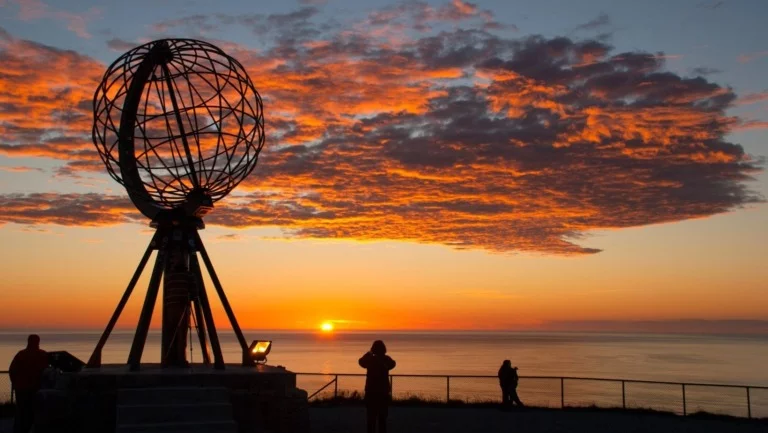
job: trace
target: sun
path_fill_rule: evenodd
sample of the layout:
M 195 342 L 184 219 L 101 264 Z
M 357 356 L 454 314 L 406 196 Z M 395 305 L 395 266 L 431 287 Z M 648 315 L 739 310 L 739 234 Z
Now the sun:
M 321 330 L 326 333 L 331 332 L 334 330 L 334 326 L 332 322 L 325 322 L 321 324 Z

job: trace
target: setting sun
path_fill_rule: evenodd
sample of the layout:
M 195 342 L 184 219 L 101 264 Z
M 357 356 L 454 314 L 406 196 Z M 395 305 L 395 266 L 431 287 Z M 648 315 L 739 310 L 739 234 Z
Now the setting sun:
M 324 332 L 332 332 L 334 328 L 333 324 L 330 322 L 325 322 L 321 324 L 321 330 Z

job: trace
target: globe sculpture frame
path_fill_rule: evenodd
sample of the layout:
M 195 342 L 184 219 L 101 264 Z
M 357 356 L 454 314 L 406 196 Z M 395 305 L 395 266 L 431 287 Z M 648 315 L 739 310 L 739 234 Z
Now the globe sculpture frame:
M 93 141 L 110 176 L 124 186 L 131 200 L 140 212 L 151 220 L 155 233 L 87 364 L 91 368 L 100 367 L 102 350 L 153 252 L 158 251 L 128 359 L 130 370 L 138 370 L 161 283 L 164 282 L 162 363 L 179 330 L 179 324 L 166 323 L 166 313 L 173 310 L 175 302 L 184 304 L 184 314 L 175 316 L 179 322 L 192 320 L 198 336 L 205 365 L 211 363 L 208 345 L 210 340 L 214 368 L 224 368 L 224 361 L 198 258 L 200 254 L 241 348 L 243 365 L 252 365 L 248 345 L 197 230 L 204 229 L 203 217 L 253 171 L 265 141 L 262 100 L 243 66 L 219 48 L 206 42 L 190 39 L 163 39 L 146 43 L 123 54 L 108 68 L 94 95 Z M 170 302 L 169 290 L 176 290 L 176 297 L 187 298 Z

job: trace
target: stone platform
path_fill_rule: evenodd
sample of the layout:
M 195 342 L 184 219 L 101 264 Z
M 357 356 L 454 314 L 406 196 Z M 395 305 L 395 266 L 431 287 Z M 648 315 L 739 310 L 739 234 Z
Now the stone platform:
M 50 391 L 42 403 L 54 406 L 44 410 L 55 418 L 57 414 L 66 414 L 66 419 L 43 420 L 39 430 L 61 432 L 62 424 L 68 424 L 79 433 L 116 433 L 174 431 L 260 433 L 298 433 L 310 430 L 306 392 L 297 388 L 295 374 L 283 368 L 264 365 L 249 367 L 228 364 L 224 370 L 216 370 L 209 366 L 193 365 L 188 368 L 162 368 L 158 365 L 143 364 L 140 371 L 132 372 L 127 365 L 104 365 L 98 369 L 86 369 L 78 373 L 63 373 L 58 377 L 55 391 Z

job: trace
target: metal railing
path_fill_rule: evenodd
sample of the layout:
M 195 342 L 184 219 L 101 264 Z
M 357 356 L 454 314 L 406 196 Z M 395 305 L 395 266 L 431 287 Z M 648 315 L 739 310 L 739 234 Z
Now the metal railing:
M 756 386 L 595 378 L 546 376 L 520 376 L 518 392 L 522 400 L 529 406 L 557 408 L 576 407 L 589 407 L 635 409 L 649 409 L 672 412 L 684 415 L 701 412 L 751 418 L 768 418 L 768 386 Z M 431 401 L 477 403 L 501 402 L 497 376 L 478 375 L 427 375 L 399 374 L 389 376 L 394 398 L 401 400 L 415 398 Z M 356 392 L 363 396 L 365 374 L 321 373 L 297 373 L 297 386 L 308 391 L 310 400 L 337 398 Z M 0 370 L 0 403 L 15 400 L 8 372 Z
M 518 388 L 519 397 L 529 406 L 558 408 L 575 407 L 588 407 L 659 410 L 685 415 L 700 412 L 751 418 L 768 418 L 768 387 L 756 386 L 596 378 L 547 376 L 520 376 Z M 501 402 L 497 376 L 463 375 L 423 375 L 399 374 L 390 376 L 394 400 L 414 398 L 431 401 L 477 403 Z M 356 393 L 363 395 L 365 374 L 297 373 L 297 385 L 308 391 L 310 400 L 331 399 Z

